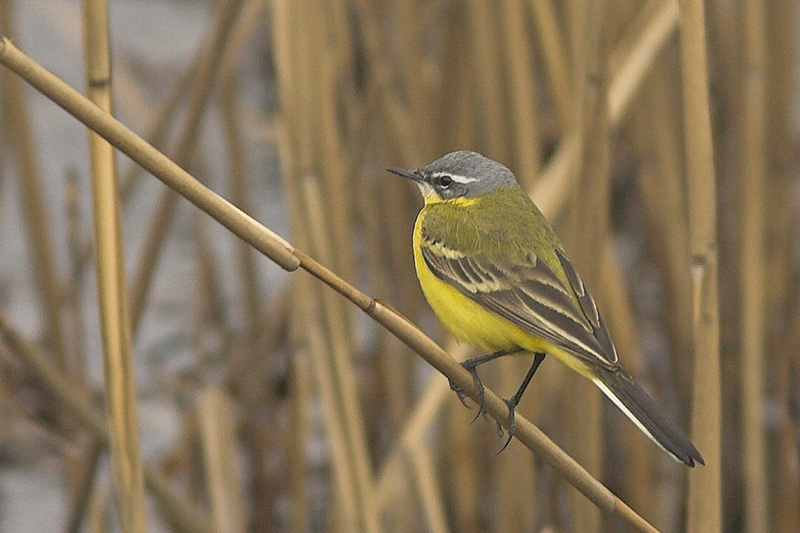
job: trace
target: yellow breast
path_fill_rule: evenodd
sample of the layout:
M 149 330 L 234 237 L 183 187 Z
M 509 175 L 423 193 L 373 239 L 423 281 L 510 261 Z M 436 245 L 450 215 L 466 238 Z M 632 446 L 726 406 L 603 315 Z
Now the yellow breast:
M 539 347 L 532 336 L 505 319 L 483 308 L 478 304 L 461 293 L 450 284 L 437 278 L 427 266 L 423 258 L 420 246 L 421 240 L 421 219 L 425 215 L 421 213 L 416 222 L 413 240 L 415 267 L 422 290 L 429 304 L 437 317 L 448 330 L 459 340 L 482 349 L 494 351 L 521 347 L 528 350 L 543 350 L 545 345 L 544 340 Z

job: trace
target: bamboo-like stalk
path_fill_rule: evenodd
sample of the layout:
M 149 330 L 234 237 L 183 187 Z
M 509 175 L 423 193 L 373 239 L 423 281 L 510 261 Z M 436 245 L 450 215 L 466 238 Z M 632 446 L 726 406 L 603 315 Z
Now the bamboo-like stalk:
M 46 204 L 39 164 L 34 146 L 35 141 L 31 123 L 31 115 L 24 86 L 16 76 L 2 76 L 3 105 L 5 121 L 4 128 L 9 132 L 11 145 L 18 156 L 19 168 L 20 196 L 33 273 L 35 290 L 38 295 L 45 321 L 44 329 L 47 341 L 52 349 L 55 357 L 62 369 L 69 367 L 64 336 L 63 314 L 61 309 L 62 297 L 59 278 L 56 269 L 57 263 L 54 252 L 50 221 L 51 210 Z M 0 4 L 0 30 L 5 35 L 13 35 L 11 7 L 8 0 L 3 0 Z
M 430 427 L 438 421 L 447 399 L 452 400 L 451 392 L 446 381 L 436 377 L 426 387 L 422 397 L 418 400 L 412 413 L 408 416 L 391 449 L 386 455 L 376 478 L 375 488 L 377 504 L 382 510 L 389 507 L 397 476 L 400 477 L 404 459 L 414 461 L 405 456 L 417 449 L 429 446 L 427 433 Z M 476 517 L 479 510 L 477 497 L 453 497 L 454 503 L 464 510 L 455 517 L 458 526 L 458 517 L 468 513 Z M 445 454 L 454 460 L 465 459 L 465 454 L 453 448 L 457 445 L 461 449 L 466 443 L 474 443 L 476 439 L 463 439 L 455 437 L 449 432 L 450 438 Z M 478 483 L 461 483 L 463 478 L 457 478 L 451 489 L 461 495 L 470 494 L 475 496 Z M 464 344 L 448 351 L 459 360 L 465 359 L 469 352 Z M 464 422 L 462 416 L 453 417 L 457 429 L 466 432 L 472 432 Z M 460 469 L 458 473 L 469 478 L 474 465 L 467 459 L 464 463 L 469 464 L 470 468 Z M 450 471 L 448 475 L 452 477 L 454 473 Z M 395 506 L 401 505 L 396 501 Z M 477 523 L 468 521 L 463 523 Z
M 116 502 L 122 530 L 126 532 L 146 532 L 143 465 L 141 456 L 136 388 L 130 332 L 130 321 L 118 198 L 116 187 L 116 165 L 114 148 L 97 134 L 89 132 L 90 161 L 96 266 L 107 408 L 110 420 L 111 453 L 114 465 Z M 101 109 L 108 113 L 112 111 L 111 88 L 111 62 L 109 42 L 108 7 L 106 0 L 85 0 L 83 4 L 87 90 L 89 98 Z
M 229 350 L 233 335 L 226 323 L 224 308 L 224 297 L 221 292 L 222 282 L 218 266 L 215 264 L 214 255 L 208 233 L 208 220 L 197 212 L 193 213 L 192 236 L 194 241 L 197 265 L 196 282 L 197 289 L 194 301 L 194 310 L 195 318 L 193 326 L 196 334 L 192 336 L 196 343 L 195 350 L 198 354 L 198 373 L 204 373 L 212 363 L 207 348 L 201 345 L 202 333 L 209 330 L 219 334 L 221 343 L 212 351 L 226 354 Z
M 315 63 L 316 41 L 320 36 L 313 33 L 320 31 L 319 21 L 310 21 L 305 17 L 298 19 L 311 8 L 307 3 L 276 2 L 274 34 L 282 114 L 281 145 L 284 181 L 291 205 L 292 224 L 296 240 L 310 246 L 315 242 L 318 246 L 326 233 L 319 220 L 321 207 L 309 208 L 307 192 L 301 186 L 304 172 L 315 166 L 314 147 L 318 137 L 311 116 L 318 111 L 319 68 L 308 68 Z M 306 339 L 307 349 L 294 350 L 298 357 L 308 356 L 319 392 L 333 469 L 333 502 L 337 505 L 331 512 L 344 530 L 363 530 L 377 525 L 375 512 L 364 505 L 361 463 L 367 459 L 365 453 L 358 458 L 353 452 L 352 428 L 339 386 L 352 388 L 352 380 L 349 385 L 336 384 L 339 376 L 336 367 L 342 364 L 342 356 L 349 358 L 349 339 L 340 328 L 330 329 L 326 314 L 342 308 L 338 302 L 332 308 L 319 287 L 309 285 L 307 280 L 297 281 L 293 327 L 298 329 Z M 301 409 L 305 402 L 295 397 L 296 409 Z M 301 307 L 299 301 L 313 303 Z
M 286 270 L 292 271 L 301 267 L 351 301 L 369 316 L 385 327 L 423 357 L 435 368 L 475 400 L 478 394 L 469 372 L 397 312 L 363 293 L 337 276 L 331 271 L 260 224 L 211 191 L 112 117 L 89 102 L 77 92 L 24 54 L 6 38 L 0 41 L 0 63 L 11 69 L 86 125 L 101 135 L 158 178 Z M 521 442 L 535 451 L 577 488 L 605 511 L 616 514 L 642 531 L 655 531 L 652 527 L 555 445 L 537 428 L 523 417 L 519 415 L 516 420 L 516 435 Z M 507 427 L 507 406 L 504 401 L 488 389 L 485 396 L 485 406 L 488 413 Z
M 204 458 L 206 482 L 208 488 L 213 520 L 217 531 L 234 532 L 246 532 L 244 504 L 236 467 L 236 432 L 231 405 L 223 391 L 215 387 L 210 387 L 202 390 L 198 399 L 197 413 Z
M 578 238 L 572 256 L 588 287 L 593 287 L 599 306 L 603 308 L 603 301 L 612 298 L 604 291 L 596 293 L 606 285 L 601 283 L 600 268 L 589 268 L 597 259 L 597 250 L 608 238 L 608 201 L 610 193 L 609 148 L 609 127 L 607 105 L 607 54 L 609 37 L 606 29 L 607 9 L 605 0 L 590 0 L 586 5 L 585 16 L 579 18 L 574 29 L 582 40 L 575 56 L 575 95 L 579 104 L 575 125 L 579 140 L 578 175 L 572 208 L 575 233 Z M 575 401 L 570 405 L 575 422 L 575 428 L 579 428 L 580 436 L 575 437 L 574 455 L 591 472 L 600 475 L 603 467 L 602 404 L 597 390 L 577 384 L 578 375 L 571 375 L 569 379 L 576 385 Z M 597 509 L 586 504 L 585 500 L 575 499 L 575 527 L 582 532 L 599 531 L 601 516 Z
M 768 532 L 766 461 L 764 411 L 765 407 L 763 378 L 766 329 L 766 256 L 765 235 L 767 169 L 766 164 L 766 75 L 766 6 L 760 1 L 749 0 L 744 3 L 745 39 L 744 118 L 742 137 L 744 143 L 741 152 L 743 158 L 740 175 L 741 213 L 741 342 L 741 394 L 743 449 L 742 465 L 745 483 L 745 510 L 747 532 Z
M 692 278 L 694 313 L 694 375 L 692 413 L 693 441 L 704 457 L 707 466 L 692 472 L 689 482 L 688 517 L 688 532 L 720 531 L 722 526 L 721 477 L 721 419 L 718 293 L 718 270 L 716 236 L 716 191 L 708 80 L 708 64 L 706 54 L 704 2 L 680 0 L 680 15 L 681 68 L 683 76 L 684 120 L 686 155 L 686 173 L 688 181 L 689 229 L 691 257 L 690 274 Z
M 775 398 L 789 399 L 796 386 L 797 370 L 800 366 L 797 330 L 795 305 L 798 286 L 793 273 L 792 245 L 793 233 L 785 229 L 796 226 L 791 214 L 793 196 L 791 192 L 796 182 L 796 132 L 794 122 L 797 106 L 795 70 L 798 56 L 796 33 L 800 16 L 798 6 L 790 2 L 769 2 L 767 27 L 769 28 L 767 144 L 771 177 L 767 182 L 767 216 L 765 234 L 767 238 L 767 307 L 770 325 L 766 356 L 768 385 Z M 770 449 L 769 507 L 772 514 L 771 527 L 777 531 L 791 531 L 800 529 L 800 507 L 797 496 L 800 492 L 800 479 L 791 465 L 795 463 L 798 453 L 797 425 L 793 427 L 787 412 L 782 418 L 774 447 Z M 785 400 L 785 408 L 791 413 L 791 404 Z
M 144 138 L 153 145 L 162 150 L 167 140 L 170 126 L 194 82 L 200 62 L 198 58 L 182 76 L 172 89 L 169 95 L 164 99 L 161 107 L 155 115 L 155 120 L 145 128 Z M 128 199 L 133 196 L 144 173 L 142 168 L 137 165 L 131 165 L 129 169 L 121 175 L 119 189 L 121 203 L 125 205 Z
M 411 399 L 408 380 L 403 378 L 408 374 L 404 368 L 414 363 L 407 348 L 384 330 L 379 328 L 376 379 L 379 383 L 386 407 L 381 416 L 386 420 L 387 413 L 392 428 L 400 428 L 407 416 Z M 361 219 L 360 225 L 363 229 L 367 246 L 366 258 L 371 283 L 375 294 L 388 296 L 392 294 L 391 271 L 386 264 L 385 222 L 379 210 L 374 208 L 372 200 L 380 197 L 378 184 L 367 178 L 364 172 L 360 172 L 360 180 L 355 184 L 363 194 L 356 195 Z
M 671 366 L 678 378 L 674 380 L 665 379 L 675 375 L 668 372 L 658 372 L 658 366 L 652 365 L 651 382 L 664 392 L 671 390 L 666 384 L 686 385 L 669 397 L 682 399 L 672 411 L 678 415 L 684 414 L 691 394 L 688 376 L 691 376 L 691 297 L 690 282 L 685 272 L 688 261 L 688 244 L 680 130 L 680 117 L 675 117 L 674 110 L 677 106 L 677 85 L 667 77 L 665 65 L 657 64 L 646 80 L 636 109 L 629 115 L 630 137 L 634 148 L 644 161 L 636 182 L 643 211 L 646 245 L 658 271 L 664 294 L 663 310 L 652 317 L 641 317 L 642 323 L 656 317 L 664 322 L 673 359 Z M 628 485 L 633 491 L 629 500 L 646 517 L 660 517 L 654 523 L 664 530 L 674 530 L 680 522 L 679 509 L 669 501 L 648 497 L 660 487 L 668 486 L 673 493 L 683 498 L 685 494 L 679 477 L 659 475 L 654 456 L 636 455 L 640 475 L 627 477 L 634 485 Z M 668 401 L 661 405 L 667 408 L 673 407 Z M 666 400 L 669 396 L 662 394 L 660 399 Z
M 449 405 L 453 407 L 443 413 L 444 420 L 443 424 L 448 441 L 441 452 L 444 470 L 447 474 L 446 482 L 449 487 L 447 501 L 453 516 L 452 522 L 454 531 L 476 532 L 480 530 L 483 516 L 483 506 L 486 490 L 485 484 L 486 464 L 479 462 L 484 452 L 482 442 L 475 438 L 474 431 L 467 423 L 470 419 L 457 409 L 458 403 L 451 400 Z
M 23 339 L 11 325 L 4 314 L 0 310 L 0 338 L 30 371 L 52 397 L 58 405 L 75 417 L 87 431 L 106 446 L 110 444 L 109 431 L 100 412 L 92 404 L 90 394 L 82 384 L 76 384 L 69 378 L 35 346 Z M 210 530 L 205 514 L 187 501 L 171 487 L 168 481 L 156 470 L 145 467 L 144 476 L 148 487 L 160 501 L 160 503 L 173 519 L 177 523 L 187 530 L 204 532 Z
M 425 29 L 422 27 L 423 21 L 416 4 L 408 2 L 398 2 L 390 4 L 398 22 L 398 35 L 403 37 L 399 42 L 398 56 L 403 59 L 396 63 L 400 83 L 408 93 L 407 107 L 410 123 L 416 125 L 417 133 L 415 137 L 415 155 L 429 161 L 438 156 L 435 152 L 436 148 L 436 126 L 439 121 L 434 118 L 439 111 L 433 106 L 431 80 L 424 76 L 426 59 L 423 43 Z
M 387 455 L 378 473 L 375 486 L 376 498 L 382 508 L 388 505 L 388 495 L 391 490 L 393 479 L 400 468 L 405 450 L 422 445 L 426 429 L 436 421 L 439 414 L 449 393 L 449 388 L 444 380 L 436 379 L 426 386 L 425 394 L 417 403 L 414 411 L 409 417 L 393 448 Z

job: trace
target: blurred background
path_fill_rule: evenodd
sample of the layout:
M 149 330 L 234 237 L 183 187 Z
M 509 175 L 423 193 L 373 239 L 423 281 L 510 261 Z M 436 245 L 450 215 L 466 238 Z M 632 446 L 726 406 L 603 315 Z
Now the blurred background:
M 555 227 L 603 313 L 624 363 L 635 377 L 692 438 L 709 429 L 691 423 L 719 403 L 721 455 L 705 472 L 720 472 L 721 499 L 708 495 L 725 531 L 800 531 L 800 278 L 798 274 L 798 50 L 800 7 L 795 1 L 705 1 L 715 198 L 697 200 L 688 166 L 683 104 L 698 89 L 681 54 L 679 3 L 668 0 L 414 0 L 152 0 L 109 3 L 115 115 L 208 186 L 362 290 L 399 310 L 460 360 L 478 354 L 454 342 L 440 327 L 421 295 L 413 270 L 411 231 L 421 200 L 414 186 L 383 171 L 386 166 L 418 167 L 454 149 L 474 149 L 508 166 Z M 292 531 L 630 531 L 630 526 L 601 512 L 516 440 L 500 455 L 495 424 L 462 407 L 444 377 L 357 309 L 303 272 L 287 274 L 120 155 L 118 177 L 140 434 L 138 441 L 148 473 L 147 530 Z M 103 416 L 104 378 L 95 268 L 87 133 L 85 127 L 2 68 L 0 148 L 0 531 L 118 531 L 109 451 L 87 420 Z M 527 391 L 519 410 L 655 527 L 663 531 L 686 531 L 691 477 L 698 473 L 670 460 L 588 382 L 548 357 Z M 0 0 L 0 27 L 22 50 L 81 92 L 86 90 L 80 1 Z M 704 405 L 695 404 L 694 345 L 691 227 L 698 209 L 716 218 L 720 365 L 721 393 Z M 504 397 L 514 393 L 531 360 L 522 356 L 480 367 L 485 384 Z M 87 399 L 78 414 L 66 398 Z

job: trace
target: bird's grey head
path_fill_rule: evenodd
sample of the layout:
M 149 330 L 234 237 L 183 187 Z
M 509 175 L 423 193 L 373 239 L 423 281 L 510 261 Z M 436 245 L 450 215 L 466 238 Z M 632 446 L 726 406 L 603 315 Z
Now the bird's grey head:
M 413 180 L 418 184 L 427 201 L 434 194 L 444 200 L 463 197 L 475 197 L 502 187 L 518 186 L 516 180 L 509 168 L 478 153 L 470 151 L 456 151 L 447 154 L 436 160 L 415 170 L 396 168 L 386 169 L 391 172 Z

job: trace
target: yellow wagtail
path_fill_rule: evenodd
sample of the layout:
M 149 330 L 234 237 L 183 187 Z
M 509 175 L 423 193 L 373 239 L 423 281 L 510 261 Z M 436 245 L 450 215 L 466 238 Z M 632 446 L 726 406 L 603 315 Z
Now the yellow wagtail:
M 550 354 L 594 383 L 651 439 L 676 460 L 693 467 L 696 461 L 704 465 L 702 457 L 690 441 L 621 365 L 608 331 L 592 297 L 572 265 L 552 228 L 506 167 L 475 152 L 456 151 L 416 170 L 393 168 L 387 170 L 416 182 L 426 201 L 416 220 L 413 238 L 416 271 L 424 294 L 437 317 L 460 340 L 492 353 L 464 361 L 462 365 L 470 371 L 480 394 L 479 416 L 483 409 L 483 387 L 476 371 L 477 365 L 514 353 L 524 351 L 534 353 L 533 363 L 515 394 L 508 399 L 510 425 L 504 449 L 513 437 L 515 410 L 527 386 L 546 354 Z

